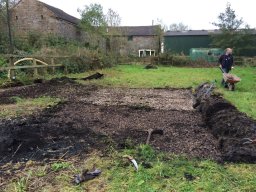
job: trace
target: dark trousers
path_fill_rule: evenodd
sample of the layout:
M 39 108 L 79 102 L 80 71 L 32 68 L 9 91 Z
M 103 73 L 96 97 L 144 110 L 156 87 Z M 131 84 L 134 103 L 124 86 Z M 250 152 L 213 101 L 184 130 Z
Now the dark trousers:
M 225 87 L 229 86 L 228 85 L 223 78 L 221 84 Z M 222 68 L 223 72 L 228 73 L 229 73 L 230 69 L 226 68 Z

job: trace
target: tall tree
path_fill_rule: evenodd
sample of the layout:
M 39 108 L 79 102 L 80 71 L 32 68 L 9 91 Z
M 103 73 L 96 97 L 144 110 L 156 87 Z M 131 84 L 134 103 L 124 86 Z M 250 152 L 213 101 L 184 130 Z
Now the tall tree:
M 255 35 L 252 35 L 253 31 L 249 26 L 244 23 L 243 19 L 238 17 L 235 12 L 236 11 L 231 8 L 231 3 L 227 3 L 226 8 L 224 12 L 219 14 L 217 22 L 213 22 L 212 24 L 220 29 L 220 34 L 212 35 L 212 46 L 217 47 L 223 48 L 229 47 L 234 48 L 235 54 L 239 55 L 243 54 L 242 55 L 246 54 L 244 50 L 255 50 L 256 45 L 255 42 Z
M 8 32 L 9 42 L 10 52 L 12 55 L 14 50 L 13 39 L 12 33 L 11 22 L 11 17 L 9 4 L 9 0 L 6 0 L 6 6 L 7 20 Z
M 3 31 L 4 29 L 4 24 L 6 24 L 6 0 L 0 0 L 0 33 L 1 33 L 5 32 Z
M 85 31 L 88 35 L 90 40 L 89 44 L 93 45 L 98 44 L 97 47 L 106 47 L 107 52 L 114 52 L 112 51 L 118 52 L 119 48 L 123 41 L 121 39 L 123 38 L 115 38 L 122 35 L 120 35 L 121 32 L 118 27 L 119 26 L 121 22 L 121 18 L 118 13 L 111 9 L 108 9 L 108 12 L 104 15 L 103 8 L 100 4 L 90 4 L 89 6 L 85 6 L 85 9 L 81 11 L 80 9 L 80 13 L 82 18 L 81 22 L 81 26 Z M 101 44 L 102 46 L 98 45 Z M 105 43 L 103 42 L 106 41 Z
M 11 23 L 11 17 L 10 8 L 11 8 L 19 1 L 17 0 L 0 0 L 0 44 L 2 44 L 2 47 L 5 47 L 7 43 L 5 40 L 5 36 L 7 38 L 8 35 L 9 43 L 9 52 L 12 53 L 13 53 L 13 49 L 14 49 L 12 32 Z
M 157 18 L 156 22 L 157 26 L 155 26 L 155 28 L 157 36 L 158 48 L 157 53 L 159 54 L 164 52 L 164 34 L 166 30 L 167 32 L 167 27 L 162 20 L 162 19 Z
M 217 22 L 213 22 L 212 24 L 217 27 L 221 30 L 224 31 L 233 32 L 239 29 L 242 25 L 244 23 L 242 18 L 238 18 L 238 17 L 233 9 L 231 8 L 231 4 L 229 3 L 227 3 L 226 7 L 225 12 L 219 14 Z
M 119 54 L 122 47 L 125 43 L 125 42 L 122 36 L 123 30 L 122 32 L 120 27 L 119 27 L 121 23 L 121 18 L 119 14 L 115 11 L 111 9 L 108 9 L 108 11 L 105 16 L 105 18 L 107 23 L 107 27 L 106 44 L 106 49 L 108 53 L 110 53 Z
M 189 30 L 189 27 L 181 22 L 179 23 L 174 23 L 169 26 L 169 30 L 172 31 L 184 31 Z
M 82 18 L 81 21 L 81 25 L 84 30 L 90 33 L 95 33 L 99 35 L 104 35 L 106 32 L 107 23 L 105 17 L 103 10 L 103 7 L 99 4 L 91 4 L 88 6 L 86 5 L 84 10 L 79 10 L 80 13 Z

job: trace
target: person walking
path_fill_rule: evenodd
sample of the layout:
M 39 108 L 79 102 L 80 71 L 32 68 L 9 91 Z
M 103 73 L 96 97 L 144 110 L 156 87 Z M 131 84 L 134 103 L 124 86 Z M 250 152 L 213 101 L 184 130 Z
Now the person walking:
M 232 54 L 233 50 L 230 48 L 228 48 L 226 49 L 224 54 L 220 56 L 219 61 L 218 61 L 223 72 L 225 73 L 229 73 L 231 70 L 233 66 L 234 61 L 233 58 Z M 223 78 L 221 83 L 226 89 L 228 86 L 228 85 Z

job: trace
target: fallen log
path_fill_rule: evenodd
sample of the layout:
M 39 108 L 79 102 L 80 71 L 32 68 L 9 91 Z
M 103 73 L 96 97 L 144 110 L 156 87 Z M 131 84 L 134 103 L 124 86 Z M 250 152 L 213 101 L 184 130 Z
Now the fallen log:
M 81 80 L 87 80 L 100 79 L 104 77 L 104 74 L 102 74 L 98 72 L 94 74 L 84 78 L 81 78 Z

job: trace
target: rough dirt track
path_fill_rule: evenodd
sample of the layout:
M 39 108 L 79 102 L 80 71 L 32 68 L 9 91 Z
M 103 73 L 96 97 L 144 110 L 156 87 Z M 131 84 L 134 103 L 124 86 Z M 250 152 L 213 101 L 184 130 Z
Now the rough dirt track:
M 0 119 L 0 164 L 11 161 L 26 161 L 32 159 L 34 160 L 45 161 L 56 158 L 67 158 L 70 156 L 78 155 L 82 156 L 87 153 L 95 149 L 104 151 L 109 149 L 110 146 L 117 148 L 131 147 L 137 144 L 145 144 L 147 137 L 147 130 L 151 128 L 164 129 L 164 136 L 154 135 L 149 143 L 157 149 L 177 154 L 184 154 L 190 157 L 207 158 L 216 160 L 220 158 L 220 153 L 218 149 L 218 140 L 210 133 L 202 122 L 201 114 L 192 108 L 192 96 L 190 90 L 165 89 L 133 89 L 111 88 L 104 88 L 93 86 L 85 86 L 77 84 L 73 81 L 66 78 L 52 80 L 46 83 L 23 87 L 12 88 L 0 91 L 0 98 L 5 98 L 2 102 L 6 104 L 9 98 L 10 102 L 12 96 L 17 96 L 27 98 L 35 98 L 43 95 L 47 95 L 62 98 L 63 102 L 52 108 L 46 109 L 39 114 L 11 119 Z

